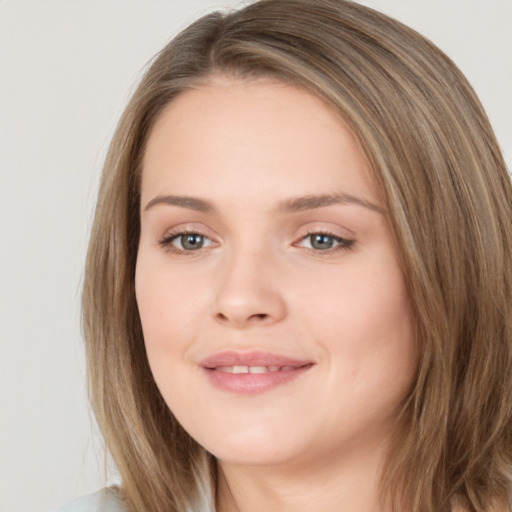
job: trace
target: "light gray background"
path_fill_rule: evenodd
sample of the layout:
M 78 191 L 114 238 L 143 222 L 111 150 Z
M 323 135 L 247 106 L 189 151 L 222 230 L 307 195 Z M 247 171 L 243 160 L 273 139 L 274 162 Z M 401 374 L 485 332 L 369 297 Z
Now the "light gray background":
M 101 166 L 113 128 L 147 61 L 181 28 L 213 8 L 238 4 L 221 0 L 95 0 L 0 0 L 0 413 L 0 511 L 5 512 L 49 512 L 77 496 L 94 490 L 106 483 L 101 441 L 92 424 L 86 401 L 83 355 L 79 321 L 79 300 L 86 243 Z M 427 35 L 453 58 L 467 75 L 486 107 L 510 166 L 512 157 L 512 0 L 373 0 L 364 2 L 403 21 Z

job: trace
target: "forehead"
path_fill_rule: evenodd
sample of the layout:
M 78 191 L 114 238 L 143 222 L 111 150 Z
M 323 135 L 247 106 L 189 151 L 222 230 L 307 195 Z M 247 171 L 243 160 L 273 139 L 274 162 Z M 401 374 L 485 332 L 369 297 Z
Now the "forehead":
M 334 109 L 309 92 L 270 79 L 248 80 L 217 78 L 206 84 L 182 93 L 164 109 L 157 120 L 149 137 L 143 162 L 142 195 L 168 193 L 212 194 L 216 191 L 225 195 L 260 194 L 269 199 L 278 191 L 287 191 L 288 195 L 317 194 L 335 191 L 365 196 L 369 200 L 377 200 L 368 164 L 357 140 Z

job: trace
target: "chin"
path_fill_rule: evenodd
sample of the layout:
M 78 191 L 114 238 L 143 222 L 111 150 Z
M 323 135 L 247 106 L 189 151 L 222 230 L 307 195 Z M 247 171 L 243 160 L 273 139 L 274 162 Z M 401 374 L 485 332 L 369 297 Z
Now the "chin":
M 214 451 L 209 451 L 214 455 L 217 460 L 224 463 L 242 466 L 278 466 L 285 465 L 292 462 L 296 459 L 288 450 L 284 450 L 274 445 L 258 446 L 254 444 L 250 446 L 225 446 L 219 447 Z
M 205 436 L 196 436 L 195 438 L 203 447 L 220 461 L 232 464 L 253 466 L 266 465 L 281 465 L 295 459 L 302 451 L 297 447 L 302 443 L 292 439 L 280 429 L 272 431 L 268 428 L 254 427 L 237 430 L 226 428 L 213 437 L 211 431 Z

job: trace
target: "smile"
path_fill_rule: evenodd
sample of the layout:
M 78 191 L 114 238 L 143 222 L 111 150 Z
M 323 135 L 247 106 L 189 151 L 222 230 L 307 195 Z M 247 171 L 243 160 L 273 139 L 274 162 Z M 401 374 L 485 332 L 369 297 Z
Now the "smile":
M 217 371 L 235 374 L 258 374 L 271 373 L 281 371 L 291 371 L 299 368 L 295 366 L 278 366 L 275 365 L 271 366 L 224 366 L 212 368 Z
M 214 387 L 223 391 L 238 394 L 254 394 L 266 392 L 291 382 L 303 375 L 314 366 L 314 362 L 292 359 L 282 355 L 261 352 L 257 351 L 249 352 L 227 351 L 212 355 L 199 363 L 210 384 Z

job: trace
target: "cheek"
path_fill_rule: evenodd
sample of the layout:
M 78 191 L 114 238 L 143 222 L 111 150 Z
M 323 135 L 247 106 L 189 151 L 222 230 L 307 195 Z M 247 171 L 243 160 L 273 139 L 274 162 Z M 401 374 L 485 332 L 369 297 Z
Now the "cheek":
M 193 318 L 197 316 L 197 303 L 189 299 L 190 293 L 186 293 L 186 286 L 178 279 L 172 279 L 157 262 L 146 262 L 143 258 L 137 263 L 135 285 L 137 302 L 147 351 L 151 362 L 153 354 L 163 355 L 179 350 L 182 342 L 190 336 L 193 325 Z
M 359 279 L 353 281 L 347 277 L 343 281 L 346 294 L 344 300 L 324 301 L 323 307 L 317 307 L 315 314 L 316 338 L 329 361 L 327 379 L 332 404 L 335 400 L 340 406 L 328 408 L 325 413 L 326 421 L 332 425 L 345 425 L 348 430 L 361 431 L 375 425 L 393 425 L 399 409 L 410 392 L 414 382 L 418 360 L 418 351 L 414 338 L 414 331 L 409 298 L 400 274 L 396 280 L 390 274 L 362 280 L 359 273 Z M 338 291 L 339 298 L 339 287 L 333 287 L 332 296 Z
M 185 362 L 188 347 L 193 336 L 193 329 L 196 324 L 192 321 L 198 315 L 194 310 L 197 306 L 188 297 L 180 287 L 184 287 L 175 279 L 171 279 L 163 269 L 159 267 L 158 262 L 147 262 L 143 260 L 137 264 L 135 284 L 136 296 L 142 327 L 145 347 L 148 360 L 154 380 L 168 406 L 172 411 L 182 396 L 189 396 L 187 388 L 187 375 L 188 365 L 176 364 L 177 361 Z
M 392 259 L 387 266 L 386 259 L 377 260 L 377 264 L 373 262 L 366 263 L 364 260 L 359 263 L 332 273 L 320 282 L 312 279 L 307 289 L 303 290 L 301 295 L 309 300 L 309 309 L 312 317 L 318 319 L 318 323 L 325 327 L 331 326 L 341 334 L 351 333 L 355 334 L 359 332 L 363 335 L 374 330 L 378 331 L 383 335 L 387 333 L 399 332 L 402 328 L 411 325 L 410 302 L 407 290 L 401 273 L 396 263 Z M 316 297 L 313 302 L 310 297 Z
M 404 378 L 401 385 L 410 382 L 415 371 L 417 362 L 417 348 L 414 337 L 413 318 L 409 296 L 400 270 L 394 258 L 382 257 L 366 266 L 362 260 L 360 267 L 351 267 L 349 271 L 342 271 L 325 281 L 322 291 L 309 309 L 310 328 L 314 331 L 316 340 L 336 362 L 336 369 L 332 376 L 333 383 L 348 379 L 354 383 L 364 382 L 369 386 L 372 380 L 388 383 L 400 375 Z M 311 289 L 304 297 L 312 297 Z

